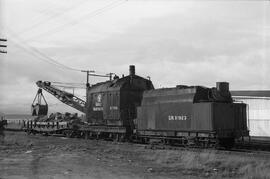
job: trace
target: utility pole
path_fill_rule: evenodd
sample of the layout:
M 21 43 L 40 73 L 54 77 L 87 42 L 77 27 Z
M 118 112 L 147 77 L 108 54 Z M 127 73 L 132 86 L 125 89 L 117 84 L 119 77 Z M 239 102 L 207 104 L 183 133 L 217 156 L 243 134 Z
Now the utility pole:
M 0 38 L 0 42 L 7 42 L 7 39 L 4 39 Z M 4 45 L 0 44 L 0 47 L 6 48 L 7 46 L 8 45 Z M 0 49 L 0 53 L 6 53 L 8 52 Z
M 111 72 L 107 74 L 105 74 L 109 76 L 110 82 L 112 79 L 112 75 L 116 73 L 111 73 Z
M 87 109 L 86 109 L 88 105 L 88 89 L 90 88 L 89 77 L 90 73 L 95 73 L 95 71 L 93 70 L 81 70 L 81 72 L 83 72 L 87 74 L 86 89 L 86 102 L 85 106 L 86 104 L 84 111 L 85 109 L 86 117 L 87 115 Z
M 89 77 L 89 76 L 104 77 L 109 77 L 111 82 L 112 78 L 112 75 L 116 73 L 111 73 L 104 75 L 94 74 L 92 74 L 96 72 L 93 70 L 81 70 L 81 72 L 83 72 L 87 74 L 86 87 L 86 107 L 88 104 L 88 91 L 89 91 L 88 89 L 90 88 Z M 87 113 L 87 110 L 85 110 L 85 113 Z
M 90 73 L 95 73 L 95 71 L 93 70 L 81 70 L 81 72 L 83 72 L 87 73 L 87 79 L 86 86 L 87 88 L 90 87 L 89 78 Z
M 93 74 L 90 73 L 95 73 L 95 71 L 93 70 L 81 70 L 81 72 L 83 72 L 87 73 L 87 78 L 86 87 L 89 88 L 90 86 L 89 80 L 89 76 L 104 77 L 109 77 L 110 82 L 112 79 L 112 75 L 116 73 L 109 73 L 105 75 Z

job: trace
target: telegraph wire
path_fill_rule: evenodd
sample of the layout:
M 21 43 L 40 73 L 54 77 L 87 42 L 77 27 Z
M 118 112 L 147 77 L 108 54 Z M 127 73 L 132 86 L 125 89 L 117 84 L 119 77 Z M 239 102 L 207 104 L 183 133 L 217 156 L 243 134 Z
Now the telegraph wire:
M 50 57 L 36 49 L 37 48 L 31 47 L 27 45 L 28 47 L 29 48 L 36 52 L 36 53 L 49 60 L 60 66 L 62 66 L 62 67 L 67 69 L 69 70 L 78 71 L 82 71 L 79 69 L 73 68 L 60 63 L 51 57 Z
M 103 13 L 107 10 L 114 9 L 112 8 L 119 6 L 117 5 L 121 5 L 118 2 L 119 0 L 115 1 L 108 5 L 95 11 L 91 11 L 91 12 L 80 17 L 80 18 L 84 18 L 90 16 L 88 15 L 93 15 L 88 18 L 92 18 L 97 16 Z M 66 23 L 56 27 L 57 28 L 51 29 L 49 30 L 37 35 L 38 36 L 34 36 L 34 38 L 42 36 L 49 33 L 52 34 L 50 33 L 55 33 L 61 31 L 62 27 L 66 26 L 67 25 L 74 25 L 80 23 L 77 21 L 81 19 L 74 19 L 73 21 Z M 117 3 L 115 6 L 111 6 L 116 3 Z M 120 0 L 121 2 L 121 3 L 125 1 Z M 30 40 L 33 38 L 29 39 Z
M 75 71 L 80 72 L 83 70 L 79 69 L 78 69 L 70 67 L 60 63 L 54 59 L 41 52 L 35 48 L 33 47 L 27 46 L 29 45 L 24 44 L 24 46 L 21 45 L 11 38 L 11 43 L 12 41 L 14 45 L 28 53 L 38 58 L 38 59 L 51 64 L 62 69 Z M 96 74 L 92 74 L 91 72 L 90 76 L 103 77 L 109 77 L 109 75 Z
M 49 14 L 51 9 L 56 6 L 54 5 L 56 4 L 50 4 L 50 5 L 45 7 L 40 13 L 38 16 L 34 16 L 36 17 L 31 21 L 35 21 L 36 22 L 43 19 L 42 17 L 44 17 L 40 14 Z
M 89 76 L 104 77 L 111 77 L 109 75 L 105 75 L 95 74 L 89 74 Z
M 28 47 L 28 48 L 37 54 L 41 56 L 45 59 L 48 59 L 45 61 L 49 61 L 53 63 L 51 64 L 59 65 L 57 66 L 64 68 L 62 69 L 66 69 L 76 71 L 80 71 L 80 69 L 78 69 L 72 68 L 61 63 L 60 63 L 51 57 L 50 57 L 45 54 L 41 52 L 35 48 L 28 45 L 24 44 L 24 46 Z
M 24 46 L 21 45 L 14 40 L 11 39 L 14 45 L 21 49 L 25 50 L 25 51 L 41 60 L 56 66 L 60 68 L 65 69 L 76 71 L 83 71 L 80 69 L 72 68 L 63 64 L 60 63 L 51 57 L 48 56 L 35 48 L 28 45 L 24 44 Z M 126 0 L 122 1 L 116 0 L 118 1 L 115 1 L 106 6 L 95 11 L 93 11 L 80 17 L 81 18 L 87 17 L 87 16 L 92 14 L 93 15 L 89 18 L 97 16 L 103 13 L 107 10 L 113 9 L 114 8 L 125 2 L 126 2 Z M 108 77 L 108 75 L 91 74 L 91 76 Z M 57 29 L 60 27 L 70 24 L 71 23 L 67 23 L 60 26 L 58 26 Z M 76 24 L 79 22 L 77 21 L 73 22 L 70 22 Z M 14 35 L 18 37 L 15 33 L 13 33 Z M 23 42 L 18 38 L 16 39 L 19 39 L 17 40 Z M 39 35 L 41 35 L 40 33 Z
M 65 65 L 61 63 L 60 63 L 51 57 L 50 57 L 36 49 L 36 48 L 30 46 L 24 43 L 16 34 L 11 31 L 13 30 L 8 29 L 11 34 L 12 32 L 13 37 L 10 37 L 12 42 L 18 47 L 37 57 L 39 57 L 39 59 L 47 62 L 57 66 L 57 67 L 61 67 L 62 69 L 66 69 L 76 71 L 82 71 L 79 69 L 73 68 Z M 11 38 L 15 38 L 16 36 L 17 41 L 21 42 L 19 43 L 18 43 L 14 40 Z M 25 45 L 20 45 L 20 43 L 23 44 Z M 42 57 L 44 58 L 40 58 L 40 56 Z
M 66 69 L 76 71 L 83 71 L 80 69 L 72 68 L 63 64 L 60 63 L 54 59 L 52 57 L 48 56 L 35 48 L 30 46 L 26 44 L 23 46 L 18 43 L 15 42 L 17 41 L 11 40 L 14 44 L 16 46 L 21 49 L 25 50 L 25 51 L 41 60 L 57 66 L 63 69 Z M 109 10 L 113 8 L 118 6 L 126 1 L 121 1 L 117 0 L 106 6 L 100 9 L 96 10 L 96 12 L 91 12 L 88 14 L 86 14 L 83 16 L 80 17 L 83 18 L 89 15 L 93 14 L 92 18 L 93 17 L 94 17 L 101 14 L 107 10 Z M 109 75 L 90 74 L 90 76 L 105 77 L 109 77 Z M 71 23 L 67 23 L 60 26 L 58 26 L 57 29 L 60 27 L 70 24 Z M 70 22 L 76 24 L 79 22 L 77 21 L 73 22 Z M 18 40 L 22 42 L 19 37 Z M 13 34 L 18 37 L 14 32 Z M 41 35 L 40 33 L 39 35 Z M 28 46 L 28 50 L 27 48 Z
M 11 39 L 9 40 L 17 47 L 21 49 L 25 52 L 28 52 L 26 53 L 33 55 L 31 56 L 38 57 L 36 58 L 42 61 L 50 64 L 62 69 L 66 69 L 67 68 L 62 68 L 64 67 L 58 65 L 58 64 L 51 61 L 46 58 L 42 57 L 39 55 L 38 55 L 32 51 L 23 46 L 19 44 L 15 41 Z
M 58 12 L 57 14 L 54 14 L 48 17 L 49 18 L 42 19 L 39 21 L 38 21 L 30 26 L 26 28 L 19 33 L 24 34 L 30 31 L 30 32 L 34 30 L 36 28 L 41 25 L 45 22 L 51 21 L 52 20 L 72 10 L 77 8 L 77 7 L 81 6 L 87 2 L 90 2 L 86 0 L 83 0 L 83 2 L 77 3 L 78 4 L 74 6 L 73 4 L 72 6 L 67 8 L 63 13 Z
M 50 34 L 56 33 L 62 30 L 62 28 L 68 25 L 75 25 L 79 23 L 79 19 L 80 20 L 83 18 L 88 17 L 88 19 L 90 19 L 92 18 L 100 15 L 107 11 L 112 9 L 126 2 L 126 0 L 117 0 L 106 6 L 95 11 L 91 11 L 90 13 L 85 14 L 78 19 L 75 19 L 70 22 L 66 23 L 49 30 L 39 34 L 27 40 L 31 40 L 38 37 L 42 36 L 49 33 Z M 88 16 L 91 15 L 90 17 Z

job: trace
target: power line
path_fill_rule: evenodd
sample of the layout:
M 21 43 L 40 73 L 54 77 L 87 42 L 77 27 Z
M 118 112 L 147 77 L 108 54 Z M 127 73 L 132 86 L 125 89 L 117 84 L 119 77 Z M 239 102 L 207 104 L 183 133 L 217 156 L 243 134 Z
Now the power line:
M 60 13 L 60 12 L 57 13 L 52 15 L 47 18 L 43 19 L 42 20 L 37 22 L 37 23 L 32 24 L 32 26 L 25 28 L 22 32 L 21 30 L 20 34 L 25 34 L 25 33 L 30 31 L 30 32 L 40 25 L 41 25 L 45 22 L 51 21 L 51 20 L 56 18 L 76 8 L 80 6 L 81 6 L 87 2 L 88 2 L 87 0 L 83 0 L 83 2 L 77 2 L 76 1 L 77 5 L 73 5 L 66 9 L 65 10 L 65 11 Z
M 21 45 L 15 41 L 11 39 L 11 43 L 12 41 L 14 45 L 23 50 L 29 54 L 31 54 L 31 55 L 36 57 L 40 60 L 45 62 L 50 63 L 50 64 L 62 69 L 66 69 L 76 71 L 82 71 L 80 70 L 71 68 L 59 63 L 59 62 L 56 61 L 50 58 L 49 57 L 48 59 L 46 55 L 41 55 L 42 53 L 37 54 L 36 52 L 31 50 L 30 48 L 30 50 L 26 48 L 27 46 L 25 47 Z
M 60 66 L 62 66 L 62 67 L 67 69 L 69 70 L 78 71 L 82 71 L 79 69 L 73 68 L 60 63 L 52 58 L 41 52 L 35 48 L 33 47 L 31 47 L 27 45 L 27 46 L 37 53 L 38 54 L 51 61 L 55 63 Z
M 40 60 L 44 61 L 53 65 L 57 65 L 56 64 L 50 61 L 44 59 L 35 53 L 32 52 L 34 51 L 31 51 L 28 49 L 19 44 L 12 40 L 10 41 L 16 46 L 21 49 L 25 52 L 27 52 L 27 53 L 32 55 L 32 56 L 36 57 Z
M 30 40 L 44 35 L 49 33 L 50 34 L 55 33 L 61 31 L 61 29 L 65 26 L 69 25 L 73 25 L 78 24 L 80 19 L 87 17 L 90 19 L 97 16 L 102 14 L 107 11 L 112 9 L 126 2 L 126 0 L 117 0 L 104 7 L 99 9 L 83 15 L 84 16 L 79 17 L 79 19 L 76 19 L 72 21 L 61 25 L 57 27 L 44 32 L 37 35 L 27 40 Z M 91 16 L 89 18 L 89 15 L 93 15 Z
M 73 71 L 86 72 L 88 71 L 88 76 L 103 77 L 110 77 L 111 79 L 111 74 L 114 74 L 112 73 L 104 75 L 100 74 L 92 74 L 96 72 L 92 70 L 92 71 L 87 70 L 87 71 L 74 68 L 67 66 L 58 62 L 52 58 L 39 51 L 33 47 L 27 46 L 29 45 L 24 44 L 24 46 L 23 46 L 11 39 L 11 40 L 14 44 L 15 45 L 20 48 L 34 56 L 43 61 L 51 64 L 56 66 L 57 67 L 64 69 L 73 70 Z M 69 83 L 70 84 L 78 84 L 80 85 L 84 83 Z M 55 83 L 68 84 L 68 83 L 54 82 Z M 26 48 L 26 47 L 30 48 L 30 50 Z
M 94 74 L 89 74 L 89 76 L 104 77 L 110 77 L 110 75 L 106 75 Z
M 18 43 L 15 42 L 17 41 L 12 40 L 14 44 L 18 47 L 22 49 L 41 60 L 65 69 L 76 71 L 82 71 L 82 70 L 70 67 L 60 63 L 54 59 L 52 57 L 48 56 L 35 48 L 30 46 L 26 44 L 23 46 Z M 106 7 L 108 11 L 109 10 L 108 8 L 112 9 L 113 8 L 121 4 L 126 1 L 121 1 L 121 3 L 120 3 L 117 2 L 119 1 L 114 1 L 114 2 L 100 9 L 96 10 L 96 12 L 92 12 L 86 15 L 93 14 L 92 18 L 93 17 L 96 16 L 106 11 Z M 89 76 L 106 77 L 110 77 L 110 75 L 104 75 L 92 74 L 90 75 L 89 73 Z M 60 26 L 57 28 L 70 24 L 68 23 L 67 23 Z M 115 6 L 111 6 L 116 3 L 117 3 Z M 74 23 L 78 23 L 76 20 Z M 28 47 L 30 49 L 28 49 L 24 47 Z M 17 39 L 22 42 L 19 38 Z M 83 16 L 81 18 L 86 16 L 85 15 Z M 14 36 L 18 36 L 16 35 L 14 34 Z M 44 58 L 40 58 L 40 56 L 42 57 Z
M 73 70 L 73 71 L 86 72 L 86 71 L 70 67 L 60 63 L 54 59 L 41 52 L 35 48 L 33 47 L 28 46 L 29 45 L 24 44 L 24 46 L 21 45 L 12 39 L 11 38 L 11 42 L 13 42 L 13 44 L 27 52 L 32 55 L 43 61 L 51 64 L 56 66 L 57 67 L 64 69 Z M 107 75 L 108 74 L 104 75 L 98 74 L 92 74 L 96 72 L 94 71 L 89 71 L 88 69 L 88 74 L 89 76 L 102 77 L 110 77 L 111 79 L 111 73 Z M 67 83 L 55 82 L 53 83 L 65 84 L 69 84 Z M 80 85 L 84 83 L 68 83 L 71 84 L 78 84 Z M 29 50 L 28 48 L 29 48 L 31 49 Z
M 31 21 L 36 21 L 36 22 L 42 19 L 43 15 L 39 15 L 42 14 L 49 14 L 50 13 L 52 8 L 55 7 L 55 4 L 51 3 L 53 4 L 49 4 L 51 5 L 45 7 L 41 12 L 38 13 L 40 13 L 38 16 L 34 16 L 36 17 Z M 48 3 L 47 1 L 46 3 Z
M 37 54 L 43 57 L 43 58 L 42 60 L 40 57 L 39 59 L 44 61 L 43 59 L 46 59 L 45 61 L 63 68 L 66 69 L 76 71 L 81 71 L 80 69 L 72 68 L 61 63 L 60 63 L 54 59 L 41 52 L 35 48 L 30 46 L 26 44 L 14 33 L 10 30 L 9 30 L 13 35 L 14 37 L 12 38 L 16 37 L 17 41 L 21 42 L 19 43 L 16 43 L 16 41 L 11 38 L 11 40 L 14 44 L 20 48 L 21 48 L 27 51 L 33 55 L 35 55 L 37 58 Z M 24 46 L 20 45 L 20 43 L 22 44 L 24 44 Z M 29 49 L 26 48 L 28 47 Z M 34 52 L 35 54 L 32 53 Z M 30 48 L 30 52 L 29 50 Z
M 41 60 L 57 66 L 58 67 L 65 69 L 76 71 L 81 71 L 80 69 L 72 68 L 63 64 L 60 63 L 54 59 L 52 57 L 48 56 L 35 48 L 25 44 L 23 46 L 18 43 L 15 42 L 17 41 L 12 40 L 13 43 L 18 47 L 22 49 Z M 104 10 L 108 10 L 118 6 L 124 2 L 126 1 L 121 1 L 117 0 L 104 7 L 97 10 L 93 12 L 88 13 L 81 17 L 82 19 L 90 14 L 94 15 L 91 17 L 94 17 L 106 11 Z M 107 77 L 109 76 L 103 75 L 93 74 L 91 76 Z M 71 23 L 67 23 L 63 25 L 56 28 L 58 29 L 60 27 L 70 24 Z M 73 23 L 79 23 L 76 21 L 74 22 L 70 22 Z M 22 42 L 18 37 L 17 39 Z M 16 36 L 15 33 L 14 35 Z
M 64 26 L 70 25 L 74 25 L 79 23 L 78 20 L 80 20 L 82 18 L 88 17 L 89 19 L 97 16 L 104 13 L 107 10 L 113 9 L 113 8 L 118 6 L 119 5 L 121 4 L 119 3 L 118 2 L 119 0 L 116 1 L 104 7 L 92 12 L 86 14 L 82 16 L 78 19 L 76 19 L 72 21 L 61 25 L 53 29 L 51 29 L 40 34 L 36 36 L 33 37 L 36 38 L 42 36 L 46 34 L 50 34 L 59 32 Z M 115 6 L 111 6 L 116 3 L 117 3 Z M 91 16 L 89 18 L 89 15 L 93 15 Z M 32 39 L 31 37 L 30 41 Z

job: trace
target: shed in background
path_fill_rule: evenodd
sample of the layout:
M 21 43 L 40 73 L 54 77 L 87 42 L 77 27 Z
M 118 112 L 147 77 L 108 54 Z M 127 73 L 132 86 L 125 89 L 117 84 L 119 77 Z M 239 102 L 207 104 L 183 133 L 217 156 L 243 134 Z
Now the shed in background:
M 257 136 L 270 137 L 270 91 L 266 90 L 252 91 L 248 90 L 250 91 L 231 91 L 231 94 L 234 100 L 242 102 L 248 104 L 248 113 L 249 121 L 248 125 L 250 132 L 250 136 Z

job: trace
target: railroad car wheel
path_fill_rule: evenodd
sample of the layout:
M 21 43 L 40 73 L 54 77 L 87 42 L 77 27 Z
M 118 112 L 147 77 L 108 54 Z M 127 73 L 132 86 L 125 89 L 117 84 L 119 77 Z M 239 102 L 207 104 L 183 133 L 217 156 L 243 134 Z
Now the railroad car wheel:
M 27 130 L 27 135 L 30 135 L 31 134 L 31 130 Z
M 119 137 L 119 142 L 125 142 L 125 135 L 124 134 L 120 134 Z
M 85 131 L 87 132 L 84 132 L 84 139 L 87 139 L 85 140 L 89 139 L 89 132 Z
M 148 144 L 150 141 L 150 139 L 148 138 L 144 137 L 141 139 L 143 144 Z
M 64 135 L 69 138 L 71 138 L 72 137 L 73 131 L 69 130 L 71 131 L 68 130 L 64 132 Z
M 219 138 L 218 141 L 218 147 L 224 147 L 226 149 L 231 149 L 234 145 L 235 141 L 234 138 Z

